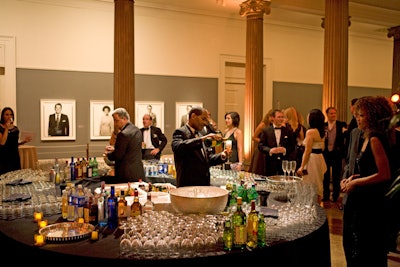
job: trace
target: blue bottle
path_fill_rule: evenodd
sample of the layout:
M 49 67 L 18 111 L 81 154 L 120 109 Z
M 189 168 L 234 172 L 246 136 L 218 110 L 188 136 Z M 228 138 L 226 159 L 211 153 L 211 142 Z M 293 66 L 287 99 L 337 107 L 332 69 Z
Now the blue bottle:
M 115 195 L 115 187 L 113 186 L 111 186 L 110 195 L 107 199 L 107 215 L 108 213 L 107 224 L 108 228 L 112 229 L 116 229 L 118 226 L 118 200 L 116 196 Z

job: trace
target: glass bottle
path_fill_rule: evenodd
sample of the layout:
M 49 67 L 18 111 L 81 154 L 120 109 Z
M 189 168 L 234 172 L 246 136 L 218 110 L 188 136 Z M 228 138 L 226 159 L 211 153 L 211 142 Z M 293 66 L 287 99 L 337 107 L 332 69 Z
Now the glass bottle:
M 89 223 L 95 226 L 98 224 L 98 200 L 99 194 L 95 194 L 93 197 L 93 203 L 91 205 L 89 213 Z
M 232 217 L 232 221 L 234 236 L 234 247 L 237 248 L 244 249 L 246 246 L 247 239 L 246 222 L 246 215 L 242 209 L 242 199 L 241 197 L 237 197 L 237 207 L 235 212 L 233 213 Z
M 112 229 L 116 229 L 118 226 L 118 212 L 117 214 L 118 206 L 118 201 L 116 196 L 115 195 L 115 187 L 111 185 L 110 194 L 107 199 L 107 215 L 108 213 L 107 224 L 108 228 Z
M 248 215 L 247 222 L 247 247 L 251 249 L 253 249 L 257 248 L 258 236 L 258 220 L 259 222 L 258 212 L 256 211 L 256 207 L 255 200 L 251 200 L 251 209 Z
M 76 180 L 75 173 L 75 166 L 74 157 L 71 157 L 71 161 L 69 166 L 70 168 L 70 172 L 69 170 L 70 176 L 70 180 L 72 181 Z
M 257 236 L 258 236 L 257 240 L 258 244 L 258 247 L 261 248 L 266 246 L 266 225 L 264 217 L 264 214 L 260 213 L 259 212 L 258 225 L 258 231 Z
M 92 158 L 89 158 L 88 160 L 87 173 L 87 177 L 90 178 L 93 176 L 93 163 Z
M 150 212 L 152 212 L 154 209 L 154 204 L 151 199 L 151 192 L 148 192 L 147 195 L 147 199 L 143 206 L 143 210 L 142 208 L 143 213 Z
M 91 206 L 92 206 L 94 201 L 94 197 L 92 193 L 90 188 L 85 188 L 85 194 L 84 211 L 84 216 L 83 216 L 85 224 L 86 223 L 90 223 L 90 214 Z
M 67 219 L 68 213 L 68 193 L 67 189 L 69 189 L 68 186 L 67 188 L 62 190 L 62 206 L 61 204 L 62 217 L 63 219 Z
M 79 184 L 77 190 L 77 203 L 76 208 L 77 218 L 84 218 L 84 210 L 85 196 L 82 184 Z
M 93 160 L 93 164 L 92 175 L 93 177 L 97 177 L 98 175 L 98 163 L 96 157 L 94 157 Z
M 68 209 L 67 220 L 70 221 L 74 221 L 75 219 L 75 203 L 74 205 L 75 199 L 75 188 L 74 186 L 69 190 L 68 197 Z
M 134 198 L 133 202 L 131 206 L 131 217 L 136 217 L 142 214 L 142 206 L 140 202 L 139 201 L 139 197 L 137 188 L 135 188 L 134 191 Z
M 125 220 L 126 222 L 128 215 L 127 206 L 127 201 L 125 198 L 125 191 L 123 190 L 121 190 L 120 195 L 118 202 L 118 222 L 120 226 Z
M 226 219 L 224 222 L 224 226 L 223 237 L 224 247 L 222 248 L 226 251 L 231 251 L 233 247 L 233 235 L 232 224 L 230 219 Z
M 232 184 L 232 189 L 229 194 L 229 198 L 228 196 L 230 203 L 229 201 L 229 206 L 236 206 L 237 204 L 237 199 L 238 195 L 236 182 Z

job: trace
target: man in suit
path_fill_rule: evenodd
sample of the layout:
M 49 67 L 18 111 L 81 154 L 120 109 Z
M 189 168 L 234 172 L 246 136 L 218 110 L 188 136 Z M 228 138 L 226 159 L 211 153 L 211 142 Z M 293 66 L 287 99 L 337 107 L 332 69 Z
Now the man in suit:
M 337 112 L 336 108 L 332 107 L 326 108 L 327 122 L 324 123 L 326 136 L 325 137 L 325 148 L 323 152 L 324 158 L 327 165 L 327 170 L 324 175 L 323 186 L 323 197 L 322 201 L 327 202 L 330 198 L 330 184 L 332 179 L 332 202 L 337 202 L 340 195 L 340 181 L 342 172 L 343 160 L 345 158 L 347 150 L 345 146 L 345 137 L 347 133 L 347 123 L 342 121 L 337 121 Z
M 286 159 L 291 160 L 295 160 L 288 157 L 292 155 L 295 148 L 296 143 L 294 138 L 293 131 L 285 126 L 284 119 L 284 114 L 282 110 L 277 109 L 272 112 L 272 124 L 266 127 L 264 127 L 260 135 L 260 140 L 258 146 L 259 151 L 265 154 L 265 171 L 264 175 L 268 176 L 281 175 L 283 174 L 282 165 L 282 160 Z
M 152 117 L 148 114 L 144 114 L 143 119 L 143 125 L 144 127 L 140 129 L 142 133 L 143 138 L 142 149 L 142 160 L 148 160 L 155 159 L 160 160 L 161 154 L 167 143 L 167 138 L 162 132 L 160 128 L 152 126 Z
M 139 128 L 131 123 L 129 113 L 123 108 L 118 108 L 114 110 L 112 115 L 114 120 L 114 128 L 119 131 L 116 137 L 115 144 L 114 146 L 110 145 L 106 146 L 105 154 L 109 161 L 115 161 L 115 176 L 106 183 L 117 183 L 136 182 L 140 179 L 144 179 L 145 175 L 141 156 L 142 154 L 141 147 L 142 149 L 142 134 Z
M 205 139 L 210 138 L 218 140 L 222 138 L 222 136 L 214 133 L 210 133 L 204 136 L 199 133 L 203 128 L 203 127 L 209 123 L 206 109 L 199 107 L 193 107 L 189 112 L 189 121 L 183 126 L 176 129 L 173 133 L 172 147 L 177 175 L 177 187 L 190 186 L 210 186 L 210 167 L 224 163 L 227 159 L 228 151 L 225 150 L 218 154 L 214 154 L 207 150 L 203 142 Z
M 55 103 L 55 113 L 50 115 L 49 116 L 48 135 L 51 136 L 69 136 L 69 120 L 67 115 L 61 113 L 62 109 L 62 105 L 61 103 L 57 103 L 56 105 Z

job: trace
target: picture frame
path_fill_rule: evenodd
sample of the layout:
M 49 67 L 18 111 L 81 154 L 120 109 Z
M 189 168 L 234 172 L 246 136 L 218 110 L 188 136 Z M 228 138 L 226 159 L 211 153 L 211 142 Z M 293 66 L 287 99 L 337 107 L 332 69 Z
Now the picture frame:
M 163 133 L 164 131 L 164 102 L 160 101 L 135 101 L 135 123 L 134 123 L 138 128 L 142 128 L 143 126 L 142 119 L 143 121 L 143 115 L 149 113 L 149 112 L 153 114 L 153 126 L 160 128 Z
M 201 102 L 176 102 L 176 128 L 180 128 L 182 126 L 186 123 L 187 117 L 185 119 L 185 115 L 187 115 L 191 108 L 197 106 L 203 107 L 203 103 Z
M 114 111 L 114 105 L 112 100 L 90 100 L 90 140 L 110 140 L 111 136 L 114 129 L 114 124 L 112 114 L 113 109 Z
M 41 136 L 41 140 L 50 140 L 54 141 L 59 140 L 76 140 L 76 101 L 73 99 L 40 99 Z M 61 105 L 60 119 L 59 117 L 58 121 L 55 114 L 56 106 Z

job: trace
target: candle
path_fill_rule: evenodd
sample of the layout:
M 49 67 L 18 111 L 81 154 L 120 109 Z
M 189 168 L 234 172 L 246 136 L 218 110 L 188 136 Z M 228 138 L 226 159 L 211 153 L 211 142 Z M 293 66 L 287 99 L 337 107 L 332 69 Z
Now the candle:
M 91 232 L 91 240 L 96 241 L 94 240 L 98 240 L 98 231 L 95 231 L 95 230 Z
M 46 227 L 48 222 L 47 220 L 42 220 L 38 222 L 39 229 Z
M 35 246 L 43 246 L 45 243 L 45 239 L 44 235 L 40 234 L 35 234 L 34 238 L 35 244 Z
M 84 218 L 78 218 L 78 223 L 84 223 Z
M 37 222 L 41 221 L 43 217 L 43 213 L 41 212 L 34 212 L 34 221 Z

